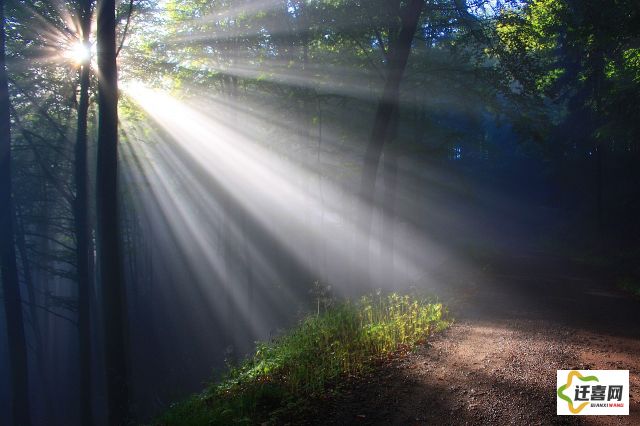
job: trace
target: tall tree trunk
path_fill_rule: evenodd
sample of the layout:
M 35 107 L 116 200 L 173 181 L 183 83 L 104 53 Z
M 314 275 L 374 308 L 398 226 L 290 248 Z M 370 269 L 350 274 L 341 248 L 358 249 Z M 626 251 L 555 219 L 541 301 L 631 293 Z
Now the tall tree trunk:
M 318 194 L 320 203 L 320 213 L 318 229 L 325 230 L 325 216 L 326 210 L 323 189 L 322 153 L 323 147 L 323 114 L 320 96 L 316 96 L 316 105 L 318 118 L 316 160 L 316 176 L 317 180 L 316 193 Z M 324 235 L 320 238 L 318 250 L 318 262 L 319 279 L 320 283 L 325 284 L 329 281 L 327 265 L 327 237 Z
M 4 0 L 0 0 L 0 277 L 2 282 L 7 329 L 11 376 L 13 421 L 16 425 L 27 426 L 31 425 L 29 406 L 27 349 L 25 335 L 16 256 L 14 226 L 13 222 L 14 210 L 12 195 L 11 164 L 10 106 L 5 58 L 5 29 Z
M 87 122 L 89 102 L 90 68 L 90 57 L 81 65 L 79 79 L 80 89 L 77 119 L 77 129 L 75 149 L 75 168 L 74 173 L 76 191 L 73 208 L 76 239 L 76 251 L 78 295 L 78 315 L 80 386 L 79 390 L 80 398 L 81 423 L 88 426 L 93 424 L 92 411 L 91 351 L 90 290 L 91 283 L 90 268 L 90 243 L 88 217 L 88 183 L 87 160 Z M 86 48 L 90 48 L 89 38 L 91 27 L 91 0 L 81 0 L 79 13 L 81 21 L 82 42 Z
M 44 402 L 46 413 L 51 413 L 51 397 L 48 391 L 49 383 L 46 366 L 46 354 L 44 346 L 44 340 L 41 325 L 40 316 L 37 311 L 38 304 L 32 271 L 32 266 L 29 260 L 25 235 L 26 231 L 24 224 L 24 220 L 19 206 L 15 206 L 16 224 L 17 227 L 15 236 L 18 253 L 22 263 L 24 283 L 27 291 L 29 311 L 29 316 L 33 333 L 34 344 L 33 348 L 35 353 L 37 370 L 41 386 L 38 390 Z
M 395 274 L 395 244 L 394 240 L 395 234 L 395 210 L 398 167 L 397 160 L 397 149 L 393 142 L 396 136 L 399 120 L 399 114 L 396 113 L 390 127 L 390 134 L 387 147 L 384 153 L 383 162 L 384 190 L 382 211 L 383 215 L 381 238 L 381 242 L 383 249 L 381 252 L 384 257 L 379 263 L 384 269 L 380 275 L 388 284 L 395 285 L 397 281 Z
M 49 268 L 52 263 L 50 249 L 50 241 L 44 238 L 40 238 L 36 240 L 36 254 L 34 258 L 34 265 L 33 272 L 35 272 L 34 280 L 34 284 L 43 295 L 41 302 L 43 306 L 48 307 L 52 306 L 51 296 L 54 294 L 51 287 Z M 40 204 L 39 215 L 40 219 L 36 222 L 35 227 L 36 233 L 40 235 L 50 235 L 51 229 L 50 225 L 51 207 L 49 179 L 42 179 L 41 182 L 42 199 Z M 42 339 L 43 351 L 45 355 L 45 367 L 50 367 L 54 365 L 53 358 L 54 351 L 52 350 L 55 340 L 54 325 L 56 321 L 47 310 L 42 315 Z M 52 368 L 48 368 L 47 382 L 44 384 L 45 388 L 43 393 L 47 395 L 45 410 L 45 415 L 49 418 L 54 418 L 56 414 L 56 407 L 54 403 L 53 393 L 54 393 Z
M 400 32 L 389 48 L 387 56 L 387 74 L 382 96 L 378 103 L 376 111 L 372 130 L 368 145 L 366 149 L 359 193 L 360 199 L 364 204 L 361 216 L 361 222 L 366 236 L 370 235 L 371 231 L 376 177 L 381 156 L 385 143 L 391 138 L 393 117 L 398 113 L 399 88 L 406 66 L 414 37 L 424 5 L 424 0 L 411 0 L 402 12 Z M 368 261 L 368 250 L 366 258 Z
M 245 306 L 247 314 L 254 311 L 254 286 L 253 261 L 250 248 L 251 246 L 249 227 L 248 225 L 250 213 L 244 209 L 240 209 L 237 216 L 239 232 L 237 244 L 241 245 L 243 269 L 245 273 L 246 283 Z M 234 128 L 238 128 L 238 121 L 237 106 L 239 103 L 239 84 L 237 76 L 230 75 L 230 98 L 232 109 L 232 113 L 231 122 Z M 239 44 L 236 38 L 234 38 L 234 47 L 233 51 L 236 52 Z M 255 325 L 252 321 L 252 315 L 248 319 L 252 327 Z
M 97 206 L 98 264 L 103 307 L 105 334 L 105 354 L 107 390 L 108 424 L 114 426 L 126 424 L 129 418 L 129 389 L 127 365 L 126 301 L 120 249 L 119 214 L 117 178 L 118 154 L 118 121 L 117 106 L 118 98 L 115 31 L 115 0 L 100 0 L 98 4 L 97 25 L 98 84 L 99 120 L 99 128 L 97 162 L 97 187 L 96 192 Z

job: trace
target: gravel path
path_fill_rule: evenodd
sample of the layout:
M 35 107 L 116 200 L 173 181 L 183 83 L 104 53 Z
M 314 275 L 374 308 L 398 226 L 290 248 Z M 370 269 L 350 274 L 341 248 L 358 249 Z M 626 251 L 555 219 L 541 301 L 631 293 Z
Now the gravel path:
M 433 338 L 428 345 L 407 356 L 387 363 L 368 378 L 349 385 L 343 395 L 326 403 L 312 423 L 324 424 L 473 425 L 546 425 L 551 424 L 640 425 L 640 303 L 615 290 L 606 278 L 565 260 L 532 256 L 507 259 L 484 268 L 482 274 L 466 271 L 474 276 L 458 277 L 465 285 L 451 285 L 452 280 L 442 280 L 449 287 L 440 289 L 459 320 L 449 330 Z M 556 416 L 556 369 L 630 369 L 631 416 Z

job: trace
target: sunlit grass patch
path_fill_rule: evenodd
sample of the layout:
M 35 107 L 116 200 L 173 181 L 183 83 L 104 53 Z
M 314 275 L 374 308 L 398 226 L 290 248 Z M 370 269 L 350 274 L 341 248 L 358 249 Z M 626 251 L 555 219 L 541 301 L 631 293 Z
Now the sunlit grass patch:
M 163 425 L 252 424 L 268 420 L 310 398 L 329 392 L 341 378 L 357 377 L 371 370 L 377 361 L 396 353 L 410 349 L 423 342 L 434 332 L 440 331 L 449 325 L 446 308 L 441 304 L 422 297 L 392 294 L 388 295 L 375 294 L 363 297 L 356 302 L 348 301 L 337 304 L 320 314 L 309 316 L 288 333 L 271 342 L 258 344 L 255 354 L 237 367 L 231 368 L 221 382 L 211 386 L 202 393 L 175 405 L 154 424 Z

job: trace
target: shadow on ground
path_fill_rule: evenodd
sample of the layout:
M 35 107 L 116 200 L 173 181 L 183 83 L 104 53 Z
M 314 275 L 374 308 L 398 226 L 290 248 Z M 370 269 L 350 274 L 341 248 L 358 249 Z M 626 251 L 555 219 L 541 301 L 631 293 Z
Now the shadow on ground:
M 427 425 L 468 425 L 506 424 L 524 425 L 571 424 L 640 424 L 640 394 L 633 390 L 640 388 L 640 303 L 617 289 L 606 274 L 564 258 L 535 254 L 507 257 L 478 263 L 473 267 L 450 264 L 444 265 L 427 286 L 450 305 L 457 324 L 415 352 L 380 366 L 372 375 L 345 386 L 342 395 L 319 404 L 308 418 L 308 424 Z M 629 369 L 631 379 L 631 416 L 556 416 L 556 373 L 557 369 Z

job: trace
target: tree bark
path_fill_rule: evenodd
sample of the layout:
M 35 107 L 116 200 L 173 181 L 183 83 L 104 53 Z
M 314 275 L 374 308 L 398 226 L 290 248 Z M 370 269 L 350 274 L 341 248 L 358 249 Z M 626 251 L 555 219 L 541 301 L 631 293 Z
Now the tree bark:
M 125 425 L 129 419 L 129 387 L 127 358 L 126 305 L 120 245 L 118 189 L 118 119 L 117 106 L 118 98 L 115 31 L 115 0 L 102 0 L 98 2 L 97 30 L 99 127 L 97 161 L 97 187 L 96 191 L 97 205 L 98 263 L 104 317 L 105 337 L 105 353 L 107 392 L 108 424 L 114 426 Z
M 12 391 L 12 411 L 14 424 L 21 426 L 29 426 L 31 423 L 29 406 L 27 350 L 24 327 L 22 304 L 20 293 L 15 244 L 15 233 L 13 220 L 14 214 L 14 208 L 12 195 L 11 158 L 10 106 L 5 58 L 5 29 L 4 0 L 0 0 L 0 277 L 2 282 L 7 329 Z
M 87 122 L 89 102 L 90 68 L 90 57 L 81 66 L 79 74 L 79 82 L 80 88 L 77 117 L 77 129 L 75 149 L 74 169 L 75 187 L 76 191 L 73 208 L 76 239 L 77 282 L 78 288 L 78 330 L 79 334 L 80 404 L 81 423 L 88 426 L 93 424 L 92 411 L 91 351 L 90 290 L 91 283 L 90 268 L 90 245 L 88 211 L 87 135 Z M 79 13 L 81 21 L 82 42 L 88 50 L 90 45 L 89 38 L 91 27 L 91 0 L 81 0 Z

